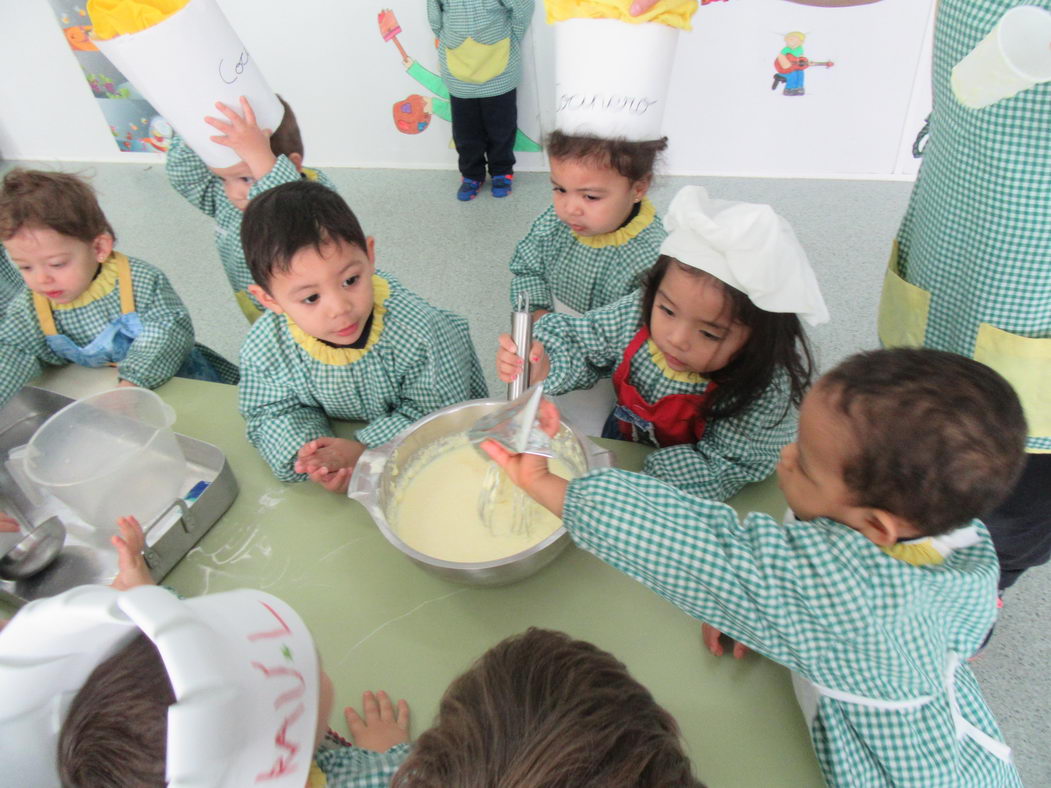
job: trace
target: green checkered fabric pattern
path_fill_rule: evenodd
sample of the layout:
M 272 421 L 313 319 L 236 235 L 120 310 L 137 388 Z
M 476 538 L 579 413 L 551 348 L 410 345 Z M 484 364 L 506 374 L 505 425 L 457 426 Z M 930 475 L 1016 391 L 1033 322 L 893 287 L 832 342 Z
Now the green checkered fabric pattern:
M 855 530 L 830 520 L 778 522 L 765 514 L 751 513 L 741 522 L 730 506 L 689 496 L 654 478 L 607 468 L 570 482 L 562 521 L 577 544 L 658 593 L 690 615 L 713 626 L 752 649 L 827 688 L 879 700 L 902 701 L 931 696 L 931 703 L 906 711 L 880 710 L 822 696 L 811 732 L 818 759 L 830 786 L 1020 786 L 1016 770 L 966 738 L 957 738 L 946 690 L 946 664 L 951 651 L 966 657 L 976 651 L 995 620 L 998 564 L 988 533 L 979 523 L 980 543 L 952 551 L 942 565 L 912 566 L 889 556 Z M 998 741 L 1003 739 L 965 662 L 956 670 L 954 688 L 962 717 Z
M 1016 0 L 939 0 L 933 52 L 933 111 L 922 166 L 899 234 L 900 268 L 907 281 L 933 293 L 924 346 L 973 356 L 979 323 L 990 323 L 1000 329 L 1027 337 L 1051 338 L 1051 156 L 1047 155 L 1051 132 L 1051 83 L 1043 83 L 978 111 L 963 106 L 955 99 L 950 86 L 951 69 L 993 28 L 1004 12 L 1020 3 Z M 1029 438 L 1028 449 L 1051 451 L 1051 438 Z M 1051 10 L 1051 0 L 1027 0 L 1026 4 Z
M 699 442 L 661 448 L 647 456 L 642 470 L 689 493 L 705 498 L 726 500 L 748 483 L 760 481 L 773 473 L 782 448 L 795 439 L 797 418 L 791 407 L 787 372 L 781 372 L 766 392 L 752 406 L 731 417 L 710 420 Z M 592 387 L 600 378 L 611 377 L 633 337 L 642 325 L 642 293 L 641 289 L 604 307 L 590 311 L 580 317 L 557 313 L 546 315 L 535 324 L 534 338 L 543 344 L 551 360 L 551 370 L 545 384 L 545 392 L 554 395 Z M 631 359 L 628 380 L 649 403 L 671 394 L 703 394 L 709 383 L 693 383 L 669 378 L 655 362 L 646 344 Z
M 555 298 L 578 312 L 585 312 L 608 304 L 635 290 L 639 285 L 642 274 L 655 264 L 660 253 L 660 246 L 667 234 L 658 215 L 633 238 L 622 244 L 593 248 L 579 242 L 572 231 L 559 219 L 552 205 L 535 220 L 528 234 L 517 246 L 510 264 L 512 276 L 511 303 L 515 304 L 520 293 L 527 293 L 531 309 L 553 309 Z
M 204 162 L 179 135 L 175 135 L 166 157 L 166 172 L 172 187 L 192 205 L 215 220 L 215 242 L 225 273 L 234 292 L 245 292 L 253 280 L 244 255 L 240 234 L 243 213 L 231 203 L 225 194 L 221 179 L 210 171 Z M 249 199 L 280 184 L 299 181 L 303 176 L 286 156 L 280 155 L 271 172 L 250 187 Z M 319 170 L 313 170 L 317 175 L 317 182 L 335 190 L 335 186 L 327 176 Z M 259 309 L 264 309 L 253 297 L 249 296 Z
M 440 43 L 439 56 L 442 78 L 451 94 L 459 98 L 478 98 L 498 96 L 518 87 L 521 76 L 521 44 L 531 20 L 534 6 L 534 0 L 427 0 L 427 9 L 429 24 Z M 483 83 L 467 82 L 450 75 L 447 61 L 447 49 L 455 49 L 464 43 L 469 37 L 481 44 L 492 45 L 510 37 L 509 58 L 506 68 L 498 75 Z
M 119 377 L 142 387 L 152 389 L 163 385 L 180 370 L 194 346 L 194 332 L 190 315 L 162 271 L 138 259 L 129 256 L 136 310 L 142 323 L 142 332 L 132 343 L 125 358 L 118 366 Z M 70 363 L 50 350 L 34 310 L 31 292 L 26 288 L 9 305 L 0 329 L 0 404 L 4 403 L 24 385 L 43 371 L 43 365 L 62 366 Z M 53 309 L 56 330 L 82 347 L 90 343 L 112 321 L 121 315 L 119 283 L 110 292 L 90 303 L 73 309 Z
M 379 340 L 357 360 L 346 364 L 326 364 L 312 357 L 290 333 L 286 317 L 267 311 L 253 326 L 241 350 L 240 410 L 246 421 L 247 435 L 281 481 L 301 481 L 307 477 L 293 473 L 293 464 L 299 450 L 309 440 L 334 434 L 329 419 L 370 422 L 356 434 L 356 439 L 370 447 L 385 443 L 406 427 L 431 412 L 462 401 L 488 396 L 485 379 L 464 318 L 432 306 L 405 288 L 390 275 L 377 273 L 391 284 Z
M 408 742 L 395 746 L 383 753 L 379 753 L 355 747 L 324 748 L 318 751 L 315 758 L 316 762 L 326 776 L 327 788 L 386 788 L 394 774 L 408 755 L 410 748 Z
M 4 247 L 0 244 L 0 314 L 2 314 L 6 306 L 24 287 L 24 282 L 20 273 L 8 256 Z

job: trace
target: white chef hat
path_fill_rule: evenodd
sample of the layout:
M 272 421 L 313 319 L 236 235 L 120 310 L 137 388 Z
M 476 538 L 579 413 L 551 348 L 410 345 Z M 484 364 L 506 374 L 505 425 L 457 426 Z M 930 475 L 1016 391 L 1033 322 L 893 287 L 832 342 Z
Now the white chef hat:
M 0 632 L 0 757 L 6 779 L 24 788 L 58 785 L 57 739 L 72 701 L 93 670 L 142 632 L 157 646 L 177 700 L 168 710 L 166 773 L 171 788 L 223 788 L 261 783 L 282 788 L 303 788 L 313 756 L 319 699 L 319 668 L 316 650 L 306 625 L 288 605 L 268 593 L 245 589 L 182 600 L 158 586 L 144 586 L 121 592 L 103 586 L 81 586 L 54 597 L 30 603 Z
M 811 325 L 826 323 L 829 317 L 816 277 L 805 252 L 787 221 L 768 205 L 713 199 L 703 187 L 686 185 L 676 194 L 663 220 L 668 234 L 659 251 L 685 264 L 707 272 L 725 283 L 745 293 L 756 306 L 770 312 L 794 313 Z

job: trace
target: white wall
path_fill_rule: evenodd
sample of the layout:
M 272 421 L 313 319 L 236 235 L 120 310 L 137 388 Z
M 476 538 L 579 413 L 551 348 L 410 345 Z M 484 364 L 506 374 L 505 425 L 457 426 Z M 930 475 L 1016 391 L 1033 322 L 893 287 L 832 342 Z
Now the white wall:
M 731 0 L 699 8 L 693 32 L 680 35 L 664 127 L 671 143 L 663 170 L 671 174 L 755 175 L 789 177 L 911 177 L 917 166 L 907 152 L 929 106 L 929 52 L 923 54 L 933 0 L 888 0 L 855 8 L 820 9 L 777 0 Z M 449 124 L 435 117 L 424 133 L 408 136 L 394 130 L 391 105 L 413 93 L 427 93 L 405 73 L 395 45 L 381 39 L 375 17 L 384 6 L 392 7 L 402 28 L 399 41 L 422 65 L 437 71 L 437 56 L 422 0 L 382 0 L 378 2 L 319 0 L 217 0 L 276 91 L 285 96 L 297 112 L 307 145 L 307 162 L 320 166 L 455 168 Z M 0 82 L 0 152 L 7 159 L 99 161 L 159 161 L 159 155 L 119 153 L 47 3 L 10 1 L 0 4 L 0 25 L 7 43 L 0 50 L 0 68 L 10 77 Z M 520 126 L 535 139 L 551 126 L 554 100 L 553 34 L 539 2 L 525 47 L 524 80 L 519 92 Z M 837 63 L 832 69 L 812 68 L 806 75 L 807 96 L 790 98 L 770 89 L 773 59 L 790 29 L 807 32 L 806 56 Z M 519 170 L 545 169 L 541 154 L 520 154 Z

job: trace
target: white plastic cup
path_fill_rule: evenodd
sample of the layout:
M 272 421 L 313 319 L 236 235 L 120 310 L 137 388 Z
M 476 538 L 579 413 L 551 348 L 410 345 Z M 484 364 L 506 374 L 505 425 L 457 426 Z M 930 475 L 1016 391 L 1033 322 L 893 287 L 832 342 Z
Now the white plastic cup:
M 574 18 L 555 24 L 556 88 L 556 128 L 568 134 L 588 134 L 606 138 L 620 137 L 633 141 L 655 140 L 662 137 L 661 128 L 679 30 L 660 23 L 634 24 L 612 19 L 582 19 Z
M 99 49 L 176 130 L 209 167 L 222 168 L 236 165 L 240 160 L 232 148 L 211 141 L 209 137 L 221 134 L 203 120 L 206 115 L 226 120 L 214 105 L 219 100 L 241 114 L 239 99 L 242 95 L 248 99 L 260 128 L 276 129 L 283 117 L 283 108 L 264 78 L 259 68 L 214 0 L 191 0 L 183 8 L 159 23 L 137 33 L 117 36 L 108 40 L 93 40 Z
M 1051 13 L 1036 6 L 1022 5 L 1007 10 L 989 34 L 953 68 L 951 75 L 951 87 L 958 101 L 969 108 L 980 109 L 1012 96 L 1037 84 L 1051 80 Z
M 185 492 L 187 464 L 177 438 L 170 428 L 175 419 L 174 410 L 152 391 L 131 387 L 122 387 L 96 394 L 74 402 L 55 413 L 37 429 L 27 445 L 24 457 L 24 471 L 29 480 L 64 503 L 86 523 L 104 532 L 115 527 L 116 519 L 131 514 L 145 527 Z

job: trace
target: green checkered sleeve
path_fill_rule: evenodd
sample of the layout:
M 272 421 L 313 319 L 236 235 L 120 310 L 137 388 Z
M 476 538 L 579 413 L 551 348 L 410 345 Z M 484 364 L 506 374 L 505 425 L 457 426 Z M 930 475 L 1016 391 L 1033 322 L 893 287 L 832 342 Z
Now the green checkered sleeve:
M 545 382 L 545 392 L 552 395 L 590 388 L 602 378 L 611 376 L 631 339 L 641 326 L 641 291 L 624 297 L 606 306 L 592 310 L 579 317 L 561 313 L 554 313 L 543 316 L 534 326 L 534 339 L 542 344 L 550 360 L 550 371 Z
M 59 366 L 67 363 L 53 354 L 47 346 L 33 310 L 31 296 L 28 290 L 24 290 L 11 301 L 0 325 L 0 408 L 28 382 L 42 372 L 44 363 Z
M 0 244 L 0 315 L 6 307 L 24 287 L 24 282 L 18 270 L 8 256 L 4 247 Z
M 170 183 L 177 192 L 195 207 L 209 216 L 215 217 L 223 201 L 228 202 L 223 189 L 221 180 L 211 172 L 205 163 L 192 149 L 179 134 L 175 134 L 166 156 L 165 169 Z
M 525 294 L 528 298 L 530 310 L 553 308 L 553 299 L 549 282 L 547 268 L 554 253 L 551 248 L 552 234 L 556 231 L 555 222 L 561 223 L 550 207 L 535 220 L 526 236 L 517 244 L 510 263 L 512 278 L 510 294 L 512 306 L 516 305 L 520 295 Z
M 328 788 L 386 788 L 390 783 L 391 779 L 408 755 L 411 744 L 401 743 L 381 753 L 352 746 L 319 749 L 314 760 L 325 774 Z
M 159 270 L 138 260 L 131 259 L 132 280 L 134 284 L 135 306 L 143 329 L 132 343 L 125 358 L 118 364 L 118 374 L 123 379 L 145 388 L 157 388 L 175 376 L 186 361 L 194 346 L 194 330 L 189 313 L 164 274 Z
M 658 449 L 645 459 L 642 471 L 698 497 L 719 500 L 729 499 L 746 484 L 761 481 L 774 471 L 783 447 L 794 440 L 797 420 L 791 405 L 787 373 L 782 372 L 758 400 L 742 412 L 728 417 L 709 419 L 702 440 L 693 445 L 686 444 Z

